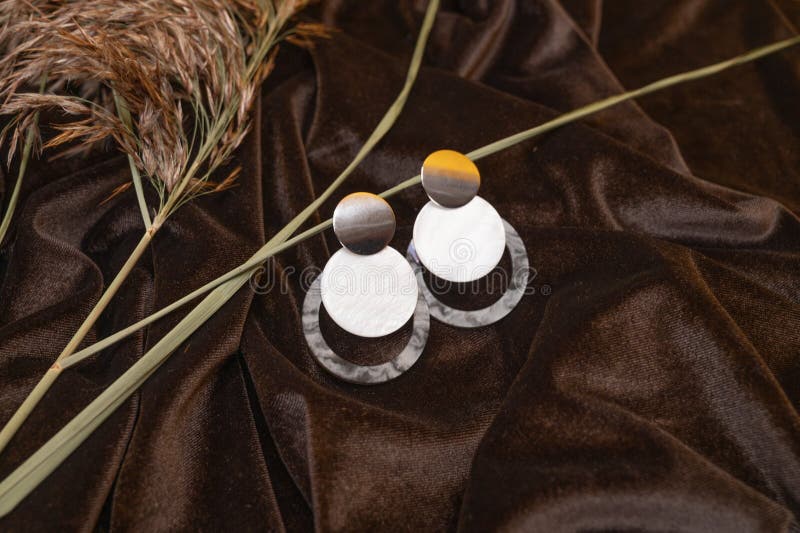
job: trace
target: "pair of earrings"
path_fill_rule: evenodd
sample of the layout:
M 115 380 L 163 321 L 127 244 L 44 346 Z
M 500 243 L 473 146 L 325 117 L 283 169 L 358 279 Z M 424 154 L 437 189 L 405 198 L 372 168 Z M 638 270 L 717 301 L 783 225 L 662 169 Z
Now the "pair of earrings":
M 461 328 L 481 327 L 497 322 L 513 310 L 524 295 L 528 281 L 529 263 L 524 243 L 511 225 L 501 217 L 490 203 L 477 195 L 480 184 L 480 174 L 474 163 L 464 155 L 450 150 L 441 150 L 428 155 L 422 166 L 422 184 L 430 200 L 418 213 L 405 257 L 388 245 L 395 233 L 396 222 L 393 210 L 384 199 L 369 193 L 352 193 L 340 201 L 333 214 L 334 231 L 343 248 L 333 254 L 305 297 L 302 316 L 304 335 L 314 357 L 323 368 L 340 379 L 356 384 L 377 384 L 391 380 L 408 370 L 420 357 L 427 341 L 431 316 L 444 323 Z M 375 365 L 358 365 L 336 354 L 323 338 L 319 323 L 319 313 L 321 304 L 337 325 L 349 333 L 370 338 L 386 336 L 397 331 L 413 317 L 412 335 L 404 349 L 390 361 Z M 452 308 L 439 301 L 425 282 L 423 266 L 435 277 L 454 283 L 472 282 L 487 276 L 499 263 L 506 248 L 510 254 L 512 274 L 508 287 L 498 301 L 483 309 L 469 311 Z

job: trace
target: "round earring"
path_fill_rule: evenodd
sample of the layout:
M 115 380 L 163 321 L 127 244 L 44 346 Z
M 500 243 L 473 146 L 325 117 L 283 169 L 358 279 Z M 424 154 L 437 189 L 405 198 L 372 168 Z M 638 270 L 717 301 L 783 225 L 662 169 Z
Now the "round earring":
M 378 384 L 395 378 L 406 371 L 418 360 L 425 346 L 429 331 L 429 311 L 424 297 L 420 291 L 411 265 L 398 251 L 388 245 L 394 234 L 396 225 L 393 210 L 384 199 L 369 193 L 353 193 L 340 200 L 333 214 L 334 231 L 343 248 L 334 253 L 308 291 L 303 304 L 302 322 L 305 338 L 314 357 L 323 368 L 340 379 L 357 384 Z M 352 334 L 364 337 L 381 337 L 397 331 L 413 316 L 413 331 L 408 344 L 396 357 L 385 363 L 369 366 L 352 363 L 335 353 L 323 338 L 319 323 L 319 313 L 321 304 L 339 327 Z
M 463 154 L 448 149 L 431 153 L 425 160 L 422 167 L 422 184 L 430 200 L 420 211 L 414 224 L 413 239 L 407 249 L 406 257 L 413 266 L 420 288 L 428 304 L 430 313 L 437 320 L 456 327 L 473 328 L 493 324 L 509 314 L 516 306 L 524 295 L 529 276 L 529 262 L 524 243 L 513 227 L 499 215 L 492 205 L 477 194 L 480 184 L 480 174 L 474 163 Z M 475 281 L 489 274 L 499 263 L 507 247 L 512 263 L 512 275 L 507 289 L 498 301 L 482 309 L 471 311 L 456 309 L 446 305 L 437 299 L 425 283 L 422 264 L 436 277 L 452 282 L 461 283 Z

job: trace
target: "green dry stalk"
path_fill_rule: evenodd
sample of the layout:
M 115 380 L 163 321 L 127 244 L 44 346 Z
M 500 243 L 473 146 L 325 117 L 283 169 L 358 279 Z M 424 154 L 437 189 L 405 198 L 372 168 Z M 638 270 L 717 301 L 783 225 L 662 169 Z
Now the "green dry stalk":
M 32 118 L 31 130 L 27 133 L 24 144 L 19 167 L 17 175 L 17 179 L 11 194 L 7 208 L 0 223 L 0 245 L 1 245 L 10 225 L 17 204 L 22 182 L 26 172 L 33 148 L 35 137 L 33 128 L 38 127 L 38 113 Z
M 233 296 L 247 281 L 252 270 L 273 255 L 331 226 L 331 220 L 326 220 L 292 239 L 286 240 L 329 196 L 346 177 L 344 171 L 323 194 L 258 251 L 248 262 L 197 291 L 213 291 L 136 363 L 0 484 L 0 516 L 7 514 L 77 448 L 95 429 L 163 364 L 170 354 Z M 738 65 L 749 62 L 800 43 L 800 36 L 759 48 L 727 61 L 660 80 L 639 89 L 614 96 L 567 113 L 538 126 L 492 143 L 467 154 L 473 161 L 485 157 L 562 126 L 626 101 L 679 84 L 709 76 Z M 382 193 L 384 198 L 420 183 L 420 176 L 415 176 Z M 356 165 L 365 149 L 361 150 L 348 169 Z M 431 24 L 428 12 L 421 36 L 426 30 L 426 25 Z M 374 132 L 365 146 L 373 145 Z M 419 62 L 415 49 L 415 62 Z
M 33 114 L 26 134 L 17 175 L 17 179 L 11 194 L 7 208 L 0 223 L 0 246 L 2 244 L 11 222 L 17 204 L 22 182 L 24 177 L 38 137 L 37 133 L 39 125 L 39 113 L 38 111 Z M 39 91 L 40 94 L 44 93 L 47 81 L 47 77 L 43 76 L 40 84 Z
M 153 225 L 145 198 L 141 175 L 135 159 L 132 154 L 127 154 L 126 153 L 137 200 L 145 228 L 149 228 Z M 131 132 L 134 130 L 133 121 L 127 104 L 123 97 L 119 95 L 116 91 L 112 91 L 117 114 L 125 128 Z

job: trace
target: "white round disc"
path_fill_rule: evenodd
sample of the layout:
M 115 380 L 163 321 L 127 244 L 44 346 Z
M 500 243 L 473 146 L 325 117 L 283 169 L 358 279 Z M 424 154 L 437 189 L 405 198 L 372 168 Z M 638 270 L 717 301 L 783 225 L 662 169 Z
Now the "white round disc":
M 416 219 L 413 231 L 414 246 L 421 263 L 437 277 L 453 282 L 468 282 L 482 278 L 494 269 L 501 260 L 505 247 L 505 231 L 502 219 L 492 205 L 481 197 L 477 196 L 465 205 L 457 208 L 446 208 L 429 201 L 420 211 Z
M 322 272 L 320 286 L 322 303 L 330 317 L 343 329 L 352 334 L 364 337 L 381 337 L 397 331 L 412 317 L 417 303 L 418 287 L 415 275 L 408 261 L 395 249 L 387 246 L 377 253 L 369 255 L 359 255 L 343 247 L 330 258 Z

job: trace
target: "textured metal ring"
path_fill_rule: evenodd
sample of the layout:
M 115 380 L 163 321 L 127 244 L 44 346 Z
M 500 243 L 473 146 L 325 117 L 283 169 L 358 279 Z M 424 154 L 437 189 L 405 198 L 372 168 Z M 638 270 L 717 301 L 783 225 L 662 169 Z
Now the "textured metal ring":
M 336 377 L 350 383 L 367 385 L 384 383 L 401 375 L 414 365 L 421 355 L 427 341 L 430 325 L 430 315 L 426 301 L 420 290 L 413 318 L 413 329 L 410 340 L 403 350 L 393 359 L 382 364 L 366 366 L 353 363 L 339 356 L 329 347 L 322 334 L 319 323 L 319 313 L 321 304 L 320 277 L 317 277 L 306 294 L 303 305 L 302 321 L 304 334 L 308 345 L 314 357 L 323 368 Z
M 529 261 L 524 243 L 519 235 L 510 223 L 503 219 L 504 228 L 506 233 L 506 247 L 510 254 L 512 265 L 512 274 L 509 286 L 500 299 L 491 305 L 482 309 L 472 311 L 456 309 L 446 305 L 435 297 L 425 283 L 423 266 L 417 256 L 413 240 L 409 244 L 406 256 L 415 272 L 421 293 L 425 297 L 431 314 L 434 318 L 442 322 L 456 327 L 467 328 L 475 328 L 490 325 L 500 320 L 510 313 L 517 305 L 524 295 L 529 278 Z

